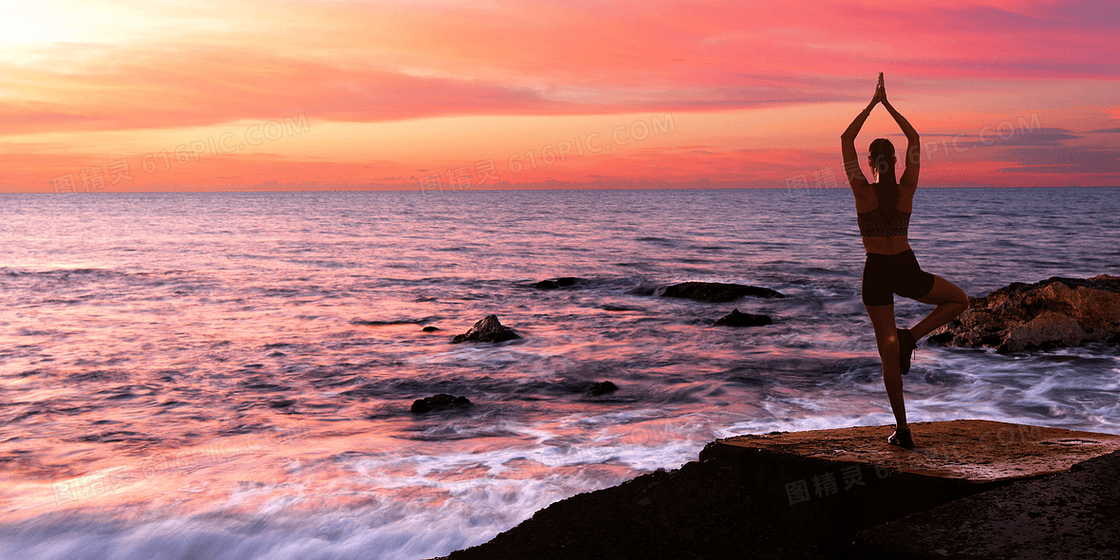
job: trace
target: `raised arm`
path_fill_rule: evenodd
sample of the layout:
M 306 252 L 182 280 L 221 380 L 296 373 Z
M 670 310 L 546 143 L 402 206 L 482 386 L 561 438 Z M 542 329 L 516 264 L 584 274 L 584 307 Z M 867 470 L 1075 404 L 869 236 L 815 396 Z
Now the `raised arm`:
M 913 127 L 889 102 L 886 97 L 884 88 L 881 102 L 897 123 L 907 138 L 908 142 L 905 161 L 906 167 L 899 184 L 911 188 L 916 188 L 920 169 L 921 155 L 921 147 L 919 135 Z
M 854 145 L 854 141 L 874 106 L 884 99 L 885 91 L 883 87 L 883 76 L 880 72 L 879 82 L 872 100 L 864 110 L 860 112 L 850 125 L 841 135 L 842 153 L 846 174 L 850 185 L 853 190 L 859 191 L 862 187 L 866 187 L 868 183 L 862 171 Z

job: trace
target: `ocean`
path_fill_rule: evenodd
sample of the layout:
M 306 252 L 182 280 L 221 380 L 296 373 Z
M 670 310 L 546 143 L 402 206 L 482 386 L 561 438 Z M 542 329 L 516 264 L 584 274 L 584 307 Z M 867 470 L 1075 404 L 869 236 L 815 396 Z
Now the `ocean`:
M 859 296 L 863 256 L 850 193 L 842 189 L 732 190 L 379 192 L 0 195 L 0 558 L 88 560 L 211 559 L 424 559 L 484 542 L 553 502 L 694 459 L 709 440 L 740 434 L 892 423 L 870 325 Z M 911 225 L 911 243 L 923 267 L 954 282 L 975 298 L 1013 282 L 1120 273 L 1120 188 L 919 189 Z M 1120 434 L 1120 347 L 1102 344 L 1016 356 L 922 344 L 904 384 L 910 422 L 978 418 Z M 779 290 L 786 298 L 707 303 L 659 296 L 659 289 L 683 281 L 735 282 Z M 524 337 L 500 344 L 449 343 L 489 313 Z M 413 400 L 441 393 L 468 397 L 470 408 L 411 414 Z M 737 329 L 710 325 L 733 309 L 772 316 L 770 326 Z M 929 307 L 898 299 L 899 324 L 913 324 Z M 532 284 L 556 277 L 578 277 L 574 286 L 542 291 Z M 597 381 L 613 381 L 619 391 L 595 397 L 586 389 Z

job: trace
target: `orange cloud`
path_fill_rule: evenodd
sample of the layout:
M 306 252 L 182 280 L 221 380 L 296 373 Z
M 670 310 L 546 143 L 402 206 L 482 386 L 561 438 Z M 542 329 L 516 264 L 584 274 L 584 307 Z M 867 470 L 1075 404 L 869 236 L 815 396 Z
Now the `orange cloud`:
M 138 2 L 106 4 L 73 3 L 44 14 L 20 13 L 0 55 L 0 138 L 14 167 L 0 173 L 0 187 L 41 188 L 54 176 L 187 143 L 268 120 L 303 114 L 316 124 L 313 135 L 268 147 L 269 164 L 264 149 L 239 149 L 183 171 L 182 184 L 219 185 L 229 179 L 362 183 L 442 172 L 490 158 L 500 160 L 630 119 L 636 114 L 677 115 L 683 128 L 661 141 L 519 174 L 510 182 L 657 179 L 770 181 L 779 186 L 792 172 L 818 170 L 834 157 L 836 136 L 870 96 L 876 72 L 887 72 L 889 94 L 923 134 L 973 134 L 985 125 L 1042 113 L 1048 127 L 1078 132 L 1115 127 L 1100 121 L 1106 114 L 1115 120 L 1120 66 L 1113 49 L 1118 12 L 1105 5 L 1006 1 L 981 5 L 960 1 L 895 5 L 855 1 L 815 3 L 666 2 L 651 6 L 621 2 L 384 2 L 186 2 L 164 7 Z M 1115 134 L 1062 140 L 1062 146 L 1077 144 L 1099 159 L 1082 167 L 1089 182 L 1112 180 L 1099 170 L 1116 144 Z M 978 165 L 968 180 L 1005 181 L 1015 166 Z M 864 134 L 897 134 L 894 124 L 876 115 Z M 923 171 L 923 176 L 951 182 L 966 178 Z M 997 150 L 980 150 L 969 157 L 1011 157 Z M 466 117 L 474 131 L 462 135 Z

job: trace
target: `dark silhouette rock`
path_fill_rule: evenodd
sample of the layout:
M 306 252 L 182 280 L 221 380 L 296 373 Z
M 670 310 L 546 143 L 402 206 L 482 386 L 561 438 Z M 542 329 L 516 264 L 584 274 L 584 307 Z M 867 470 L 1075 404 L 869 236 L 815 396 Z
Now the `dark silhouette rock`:
M 1120 517 L 1117 513 L 1120 497 L 1120 451 L 1075 464 L 1069 471 L 1035 479 L 1019 481 L 858 533 L 852 548 L 853 557 L 872 559 L 967 559 L 1006 560 L 1026 558 L 1064 559 L 1069 558 L 1117 558 L 1120 553 Z
M 885 443 L 891 426 L 872 426 L 733 437 L 712 442 L 700 453 L 700 460 L 668 472 L 659 470 L 617 486 L 560 500 L 486 543 L 445 557 L 453 560 L 504 558 L 564 559 L 573 558 L 953 558 L 1114 558 L 1117 540 L 1117 516 L 1120 436 L 980 420 L 958 420 L 947 422 L 914 423 L 916 449 L 904 450 Z M 1041 543 L 1048 531 L 1055 531 L 1064 545 L 1046 544 L 1046 554 L 1035 555 L 1018 543 Z M 857 534 L 868 545 L 849 555 L 850 545 Z M 950 507 L 948 517 L 922 517 L 943 510 Z
M 905 450 L 885 443 L 892 426 L 865 426 L 768 435 L 745 435 L 710 442 L 700 454 L 700 460 L 725 460 L 739 465 L 758 502 L 766 506 L 797 538 L 826 550 L 845 551 L 859 531 L 897 520 L 1018 481 L 1062 473 L 1076 464 L 1120 450 L 1120 436 L 981 420 L 957 420 L 945 422 L 911 423 L 916 448 Z M 1004 510 L 1017 511 L 1012 502 Z M 861 553 L 850 558 L 870 558 Z M 968 558 L 988 558 L 983 553 Z M 886 555 L 881 558 L 912 558 Z
M 497 316 L 492 314 L 477 322 L 466 333 L 455 336 L 452 340 L 452 343 L 470 342 L 486 342 L 497 343 L 522 337 L 510 329 L 501 324 Z
M 535 288 L 547 290 L 556 289 L 562 287 L 568 287 L 573 285 L 580 279 L 573 277 L 559 277 L 561 278 L 542 280 L 533 285 Z
M 731 313 L 721 318 L 714 323 L 713 326 L 748 327 L 769 325 L 773 323 L 770 317 L 765 315 L 742 313 L 737 309 L 733 309 Z
M 411 413 L 420 414 L 435 410 L 449 408 L 463 408 L 471 406 L 473 403 L 465 397 L 445 394 L 439 394 L 416 400 L 411 406 Z
M 1015 283 L 997 290 L 982 298 L 971 298 L 969 308 L 954 320 L 931 333 L 929 338 L 932 343 L 960 347 L 993 347 L 1002 353 L 1080 346 L 1087 342 L 1115 340 L 1120 336 L 1120 277 L 1101 275 L 1088 279 L 1074 279 L 1055 277 L 1033 284 Z
M 659 470 L 614 487 L 578 495 L 555 503 L 537 512 L 529 519 L 482 545 L 451 553 L 445 560 L 532 559 L 537 560 L 602 559 L 735 559 L 741 558 L 806 560 L 819 559 L 801 539 L 783 529 L 764 506 L 754 499 L 735 465 L 715 462 L 688 462 L 679 469 L 670 471 Z
M 700 282 L 686 282 L 679 284 L 671 285 L 665 288 L 664 296 L 690 299 L 698 301 L 715 302 L 728 302 L 747 296 L 766 298 L 781 298 L 785 296 L 773 289 L 735 284 Z
M 615 392 L 619 389 L 612 381 L 603 381 L 591 384 L 586 391 L 589 396 L 599 396 Z
M 422 328 L 423 333 L 424 332 L 434 332 L 442 330 L 437 327 L 433 326 L 426 326 Z

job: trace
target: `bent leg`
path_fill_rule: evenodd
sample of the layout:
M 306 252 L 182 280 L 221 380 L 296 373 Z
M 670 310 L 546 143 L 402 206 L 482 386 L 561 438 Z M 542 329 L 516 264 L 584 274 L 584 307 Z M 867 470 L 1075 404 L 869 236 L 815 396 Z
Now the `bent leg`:
M 889 401 L 896 420 L 897 428 L 907 428 L 907 424 L 904 400 L 902 377 L 899 364 L 899 345 L 893 305 L 885 305 L 865 306 L 874 328 L 877 345 L 882 364 L 883 378 Z
M 954 318 L 966 310 L 969 304 L 969 299 L 963 290 L 939 276 L 934 275 L 934 285 L 928 294 L 916 300 L 936 307 L 927 316 L 914 326 L 909 329 L 916 340 L 921 338 Z

